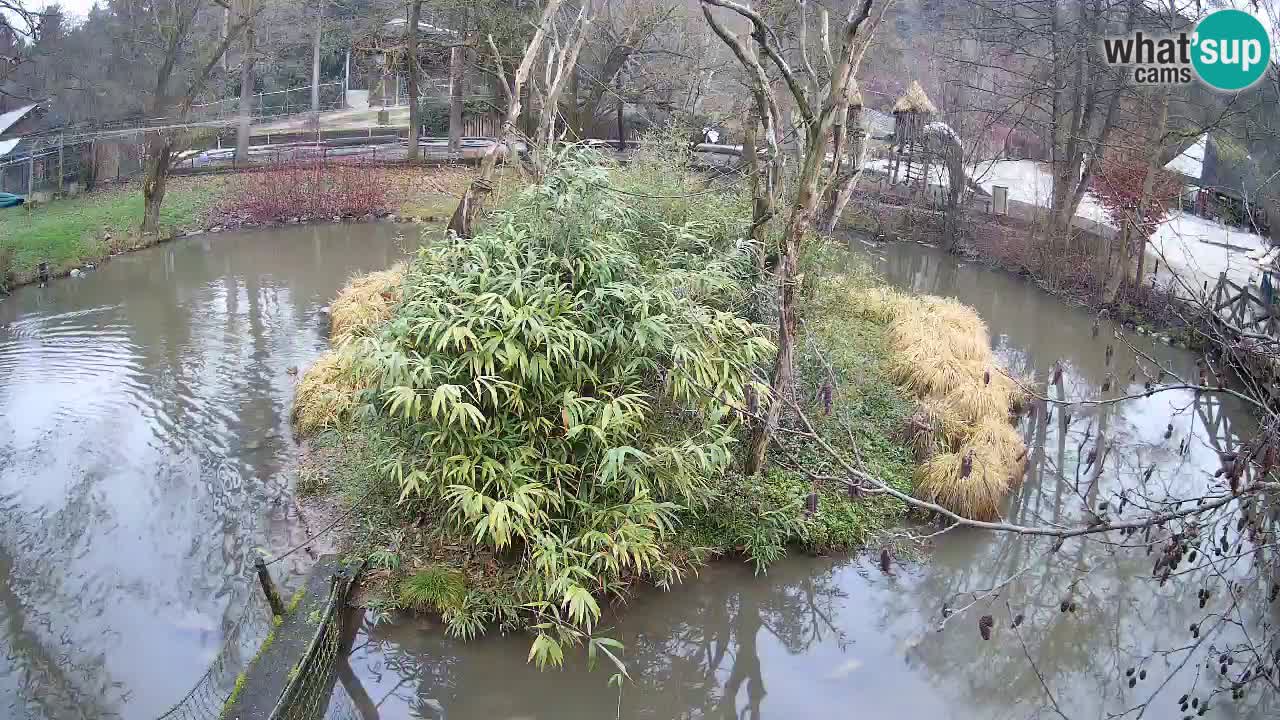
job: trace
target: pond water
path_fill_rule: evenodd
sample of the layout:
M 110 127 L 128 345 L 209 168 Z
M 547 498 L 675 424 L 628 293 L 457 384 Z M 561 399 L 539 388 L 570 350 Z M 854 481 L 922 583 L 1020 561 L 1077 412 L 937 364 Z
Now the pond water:
M 0 302 L 0 718 L 153 718 L 188 691 L 216 654 L 226 627 L 244 605 L 244 564 L 254 547 L 281 548 L 300 536 L 289 492 L 289 469 L 296 452 L 289 425 L 296 366 L 305 366 L 328 345 L 325 306 L 353 272 L 387 267 L 402 253 L 396 236 L 406 225 L 328 225 L 249 233 L 225 233 L 188 238 L 113 259 L 84 278 L 22 288 Z
M 306 534 L 296 524 L 288 482 L 296 452 L 288 422 L 294 375 L 327 345 L 323 307 L 352 272 L 389 266 L 401 253 L 395 227 L 358 224 L 196 237 L 116 259 L 83 279 L 21 289 L 0 306 L 0 716 L 19 718 L 152 718 L 187 692 L 216 653 L 245 598 L 244 562 L 256 546 L 279 551 Z M 638 592 L 605 623 L 622 642 L 633 682 L 613 689 L 607 667 L 541 673 L 525 662 L 528 638 L 492 635 L 462 644 L 428 621 L 364 622 L 349 662 L 340 667 L 341 717 L 485 719 L 546 718 L 1041 717 L 1072 717 L 1179 717 L 1176 700 L 1186 691 L 1205 696 L 1217 674 L 1202 661 L 1236 635 L 1229 630 L 1197 642 L 1187 631 L 1191 622 L 1212 626 L 1217 612 L 1255 628 L 1268 607 L 1251 581 L 1237 606 L 1217 596 L 1201 611 L 1196 594 L 1213 570 L 1199 569 L 1158 588 L 1142 551 L 1116 553 L 1100 542 L 1071 540 L 1051 556 L 1046 542 L 957 530 L 938 537 L 923 563 L 904 559 L 886 576 L 866 557 L 787 558 L 759 577 L 739 563 L 715 563 L 671 593 Z M 1251 433 L 1252 421 L 1236 405 L 1172 392 L 1133 402 L 1021 421 L 1032 459 L 1026 480 L 1008 501 L 1007 519 L 1027 524 L 1070 522 L 1122 489 L 1134 492 L 1154 464 L 1147 490 L 1205 487 L 1217 465 L 1217 454 Z M 1142 385 L 1128 380 L 1136 356 L 1119 344 L 1109 366 L 1104 354 L 1112 326 L 1093 337 L 1091 315 L 1064 306 L 1023 281 L 910 243 L 869 249 L 854 243 L 894 284 L 959 297 L 983 314 L 1001 359 L 1045 390 L 1050 364 L 1062 361 L 1068 398 L 1096 397 L 1112 373 L 1111 395 Z M 1256 690 L 1237 703 L 1216 695 L 1207 718 L 1273 718 L 1278 708 Z M 1101 428 L 1113 444 L 1098 483 L 1075 480 Z M 1177 372 L 1195 375 L 1193 355 L 1134 337 L 1136 345 Z M 1016 579 L 938 628 L 944 606 L 959 608 L 1012 575 Z M 996 618 L 992 640 L 978 638 L 978 616 Z M 1132 665 L 1149 675 L 1130 690 L 1124 671 Z M 1009 626 L 1013 613 L 1026 616 L 1017 634 Z M 1076 602 L 1076 612 L 1059 612 L 1063 599 Z
M 1049 542 L 957 530 L 938 537 L 924 563 L 902 561 L 886 576 L 871 557 L 784 559 L 760 577 L 737 563 L 716 563 L 671 593 L 639 592 L 603 626 L 624 644 L 632 681 L 620 691 L 608 685 L 610 666 L 587 673 L 578 658 L 563 672 L 540 672 L 527 664 L 528 638 L 489 636 L 463 644 L 424 619 L 364 625 L 342 685 L 355 716 L 446 718 L 460 720 L 511 718 L 771 718 L 828 717 L 1036 718 L 1181 717 L 1177 701 L 1185 693 L 1207 698 L 1219 673 L 1205 668 L 1205 658 L 1240 638 L 1237 630 L 1191 638 L 1190 624 L 1214 627 L 1220 612 L 1254 630 L 1267 611 L 1265 580 L 1239 588 L 1239 605 L 1217 596 L 1200 610 L 1197 591 L 1206 586 L 1224 592 L 1207 566 L 1158 586 L 1144 551 L 1119 551 L 1099 541 L 1070 540 L 1054 555 Z M 1235 446 L 1254 426 L 1239 405 L 1171 391 L 1122 404 L 1021 421 L 1032 461 L 1025 481 L 1008 500 L 1007 520 L 1028 525 L 1077 522 L 1084 508 L 1145 487 L 1150 496 L 1205 487 L 1218 465 L 1218 452 Z M 1043 394 L 1052 363 L 1063 362 L 1065 397 L 1078 400 L 1142 389 L 1137 355 L 1110 338 L 1115 326 L 1103 322 L 1095 339 L 1092 314 L 1063 305 L 1018 277 L 970 264 L 914 243 L 870 248 L 855 240 L 850 247 L 869 259 L 894 284 L 917 291 L 955 296 L 976 308 L 990 327 L 997 355 L 1015 372 L 1034 375 Z M 1255 690 L 1233 704 L 1229 694 L 1213 696 L 1207 718 L 1275 717 L 1274 696 Z M 1133 344 L 1174 372 L 1195 377 L 1194 356 L 1136 336 Z M 1113 444 L 1097 483 L 1082 466 L 1101 429 Z M 990 614 L 996 624 L 991 641 L 980 640 L 977 621 Z M 951 616 L 942 631 L 943 607 L 961 608 L 977 599 L 973 607 Z M 1230 578 L 1246 570 L 1237 562 L 1218 568 Z M 1010 619 L 1019 614 L 1026 619 L 1015 633 Z M 1108 341 L 1117 347 L 1109 365 L 1105 358 Z M 1063 600 L 1075 604 L 1075 612 L 1060 610 Z M 985 591 L 1013 579 L 988 598 Z M 1125 672 L 1135 667 L 1132 690 Z

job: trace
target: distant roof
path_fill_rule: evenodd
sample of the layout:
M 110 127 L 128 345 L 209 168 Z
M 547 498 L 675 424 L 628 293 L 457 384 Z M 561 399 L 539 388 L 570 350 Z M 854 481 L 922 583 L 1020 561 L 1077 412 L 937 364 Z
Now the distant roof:
M 13 138 L 8 140 L 0 140 L 0 158 L 12 151 L 20 142 L 21 138 Z
M 896 101 L 892 109 L 894 113 L 904 112 L 925 113 L 936 113 L 937 109 L 927 96 L 923 88 L 918 81 L 913 81 L 904 95 Z
M 1165 169 L 1199 180 L 1203 177 L 1205 155 L 1208 142 L 1208 133 L 1204 133 L 1193 143 L 1165 165 Z
M 457 35 L 456 31 L 441 26 L 435 25 L 426 20 L 419 18 L 417 27 L 420 33 L 442 35 Z M 402 32 L 403 28 L 407 26 L 408 22 L 407 18 L 396 18 L 387 22 L 384 27 Z
M 0 115 L 0 134 L 2 134 L 37 107 L 35 103 L 1 114 Z

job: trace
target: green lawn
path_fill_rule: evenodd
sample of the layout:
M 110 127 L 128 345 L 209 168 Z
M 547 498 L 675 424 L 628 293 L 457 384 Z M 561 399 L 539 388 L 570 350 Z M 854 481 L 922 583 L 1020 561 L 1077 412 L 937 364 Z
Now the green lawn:
M 141 187 L 137 183 L 53 202 L 30 209 L 23 207 L 0 210 L 0 287 L 4 286 L 5 258 L 8 258 L 9 284 L 19 284 L 33 280 L 39 262 L 48 262 L 51 272 L 59 273 L 89 262 L 97 262 L 111 253 L 146 245 L 137 232 L 143 209 Z M 220 177 L 170 179 L 161 215 L 162 229 L 192 228 L 201 224 L 204 215 L 219 200 L 225 180 Z M 169 232 L 161 232 L 160 238 L 168 237 Z

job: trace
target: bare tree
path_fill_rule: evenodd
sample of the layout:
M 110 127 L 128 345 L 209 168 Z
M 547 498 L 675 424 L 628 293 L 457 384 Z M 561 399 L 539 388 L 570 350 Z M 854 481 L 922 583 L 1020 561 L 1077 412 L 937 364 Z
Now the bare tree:
M 487 43 L 492 54 L 497 77 L 500 82 L 507 105 L 496 141 L 488 149 L 482 159 L 479 174 L 464 193 L 448 225 L 448 231 L 463 237 L 471 237 L 474 222 L 480 211 L 486 198 L 492 193 L 497 161 L 500 153 L 514 154 L 517 150 L 516 125 L 521 116 L 523 89 L 540 54 L 542 45 L 563 0 L 548 0 L 532 36 L 525 46 L 523 56 L 509 82 L 504 71 L 504 59 L 492 34 L 487 35 Z
M 843 23 L 826 82 L 820 84 L 807 59 L 807 48 L 802 47 L 808 83 L 799 76 L 785 59 L 779 37 L 757 11 L 729 0 L 700 0 L 705 19 L 748 72 L 757 109 L 764 123 L 764 134 L 770 147 L 767 153 L 775 177 L 782 178 L 782 159 L 777 150 L 776 130 L 781 120 L 780 106 L 762 62 L 747 47 L 743 38 L 730 31 L 717 17 L 713 8 L 723 8 L 750 22 L 752 37 L 778 72 L 805 130 L 802 151 L 787 223 L 780 240 L 777 275 L 778 289 L 778 352 L 771 378 L 772 398 L 764 422 L 756 424 L 746 468 L 750 475 L 762 470 L 768 445 L 779 420 L 786 395 L 791 391 L 796 272 L 801 245 L 810 230 L 822 195 L 823 171 L 832 130 L 837 113 L 846 111 L 860 59 L 876 21 L 872 19 L 873 0 L 854 2 Z
M 189 120 L 193 105 L 203 92 L 228 47 L 238 39 L 257 11 L 242 14 L 229 26 L 226 35 L 217 41 L 203 43 L 197 31 L 202 23 L 217 22 L 215 8 L 227 10 L 229 0 L 176 0 L 168 3 L 130 4 L 120 10 L 128 30 L 124 43 L 130 45 L 136 55 L 150 60 L 154 75 L 145 103 L 147 118 L 166 120 L 160 128 L 146 131 L 146 158 L 143 185 L 144 210 L 141 228 L 142 233 L 157 233 L 160 214 L 176 143 L 180 134 L 186 132 L 179 126 Z
M 540 103 L 542 109 L 536 141 L 538 145 L 537 167 L 539 175 L 546 172 L 550 157 L 554 150 L 556 123 L 561 93 L 565 86 L 567 78 L 575 72 L 578 56 L 594 20 L 593 3 L 589 0 L 580 6 L 578 13 L 570 22 L 562 44 L 559 30 L 553 26 L 551 41 L 547 49 Z

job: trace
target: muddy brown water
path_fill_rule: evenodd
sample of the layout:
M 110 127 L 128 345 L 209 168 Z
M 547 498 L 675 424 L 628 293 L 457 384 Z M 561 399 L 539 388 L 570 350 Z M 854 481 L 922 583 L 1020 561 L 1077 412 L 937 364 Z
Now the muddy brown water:
M 400 253 L 393 226 L 341 226 L 193 238 L 114 260 L 86 278 L 21 290 L 0 304 L 0 716 L 18 718 L 109 717 L 150 718 L 183 695 L 214 656 L 244 591 L 243 566 L 253 548 L 287 548 L 302 535 L 290 511 L 289 469 L 296 453 L 287 422 L 296 366 L 303 366 L 327 345 L 322 308 L 350 273 L 389 265 Z M 1195 601 L 1208 569 L 1157 587 L 1147 557 L 1094 542 L 1071 541 L 1046 562 L 1046 542 L 954 530 L 938 538 L 920 562 L 903 558 L 884 576 L 870 559 L 788 557 L 759 577 L 739 563 L 715 563 L 670 593 L 638 592 L 608 617 L 601 630 L 623 641 L 632 683 L 610 688 L 608 662 L 589 672 L 574 654 L 566 671 L 541 673 L 526 663 L 528 637 L 492 634 L 464 644 L 427 619 L 365 620 L 329 715 L 336 717 L 495 719 L 537 718 L 1054 717 L 1133 717 L 1181 717 L 1176 701 L 1185 691 L 1207 696 L 1218 671 L 1204 668 L 1204 657 L 1240 635 L 1238 628 L 1196 645 L 1187 627 L 1223 610 L 1250 630 L 1268 617 L 1256 582 L 1247 583 L 1235 608 L 1218 597 L 1202 612 Z M 1204 488 L 1217 464 L 1217 453 L 1249 435 L 1253 423 L 1239 407 L 1179 392 L 1124 404 L 1021 424 L 1033 461 L 1026 481 L 1008 500 L 1007 519 L 1028 524 L 1070 522 L 1122 489 L 1135 490 L 1146 467 L 1157 465 L 1147 491 Z M 1110 371 L 1116 378 L 1113 394 L 1127 387 L 1135 355 L 1119 346 L 1109 369 L 1104 360 L 1108 323 L 1094 339 L 1090 314 L 1069 308 L 1015 277 L 958 261 L 912 243 L 873 248 L 854 243 L 892 282 L 914 290 L 957 296 L 983 314 L 1001 360 L 1044 386 L 1049 365 L 1062 359 L 1069 398 L 1096 396 Z M 1207 717 L 1270 718 L 1278 710 L 1265 693 L 1253 691 L 1239 704 L 1215 695 Z M 1076 483 L 1077 467 L 1103 426 L 1116 445 L 1097 484 Z M 1180 373 L 1194 373 L 1192 355 L 1137 337 L 1134 343 Z M 1016 579 L 938 628 L 944 607 L 960 608 L 1012 575 Z M 988 613 L 996 620 L 991 642 L 978 639 L 977 618 Z M 1149 675 L 1130 689 L 1124 672 L 1132 665 Z M 1010 627 L 1011 613 L 1026 617 L 1016 634 Z M 1064 598 L 1076 602 L 1076 613 L 1058 611 Z M 1246 577 L 1239 563 L 1224 572 Z
M 0 301 L 0 718 L 153 718 L 183 695 L 204 672 L 244 600 L 243 564 L 256 547 L 274 551 L 301 535 L 290 500 L 288 471 L 296 452 L 288 418 L 296 378 L 289 369 L 306 365 L 328 345 L 326 305 L 352 272 L 385 268 L 402 255 L 396 235 L 408 226 L 356 224 L 214 234 L 185 239 L 113 259 L 81 279 L 60 279 L 43 288 L 27 286 Z

